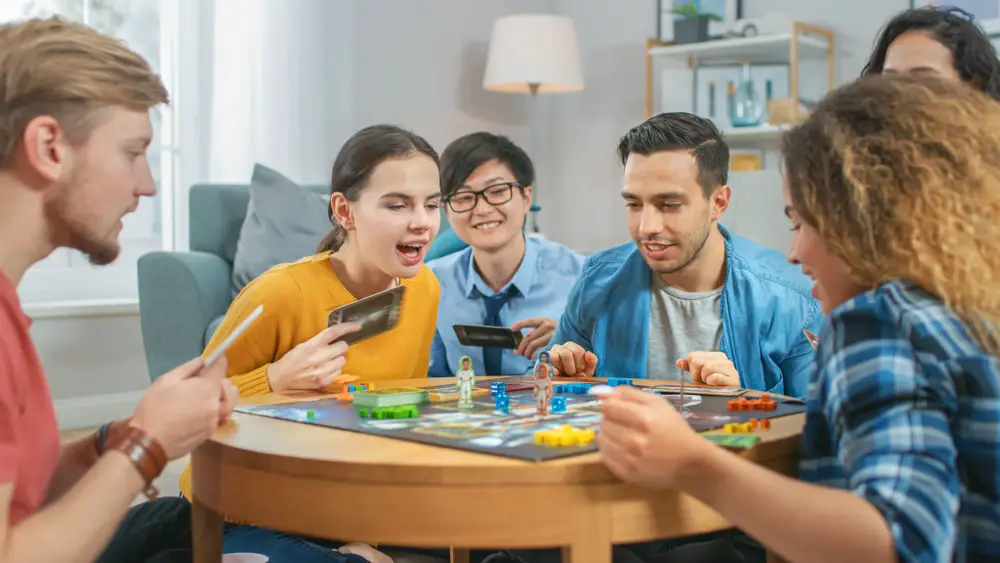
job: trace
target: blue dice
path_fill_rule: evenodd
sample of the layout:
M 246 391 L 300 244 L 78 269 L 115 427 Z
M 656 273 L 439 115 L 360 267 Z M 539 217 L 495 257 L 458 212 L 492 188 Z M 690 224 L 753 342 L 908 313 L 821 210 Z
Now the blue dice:
M 501 411 L 507 413 L 510 409 L 510 400 L 508 395 L 504 394 L 495 396 L 495 402 L 496 410 Z
M 613 387 L 621 385 L 632 386 L 634 385 L 632 379 L 624 378 L 607 378 L 607 385 Z
M 501 381 L 495 381 L 491 383 L 491 394 L 493 398 L 497 398 L 501 396 L 507 396 L 506 383 Z
M 558 396 L 551 399 L 551 409 L 553 413 L 560 413 L 566 411 L 566 396 Z

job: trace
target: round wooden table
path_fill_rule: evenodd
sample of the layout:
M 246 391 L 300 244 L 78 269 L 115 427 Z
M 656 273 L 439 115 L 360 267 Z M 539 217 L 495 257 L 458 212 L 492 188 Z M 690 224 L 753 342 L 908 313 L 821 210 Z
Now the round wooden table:
M 223 517 L 297 534 L 386 545 L 451 548 L 453 561 L 468 560 L 468 549 L 562 547 L 563 560 L 575 563 L 609 563 L 612 545 L 702 534 L 732 527 L 724 518 L 692 497 L 669 490 L 650 490 L 624 484 L 605 468 L 598 453 L 536 463 L 239 413 L 192 455 L 194 563 L 220 562 Z M 782 473 L 793 474 L 797 461 L 797 445 L 804 421 L 803 414 L 774 419 L 758 446 L 739 454 Z M 444 384 L 452 379 L 377 381 L 378 388 Z M 298 396 L 271 394 L 244 399 L 240 404 L 260 404 L 302 399 Z M 636 380 L 637 385 L 663 382 Z

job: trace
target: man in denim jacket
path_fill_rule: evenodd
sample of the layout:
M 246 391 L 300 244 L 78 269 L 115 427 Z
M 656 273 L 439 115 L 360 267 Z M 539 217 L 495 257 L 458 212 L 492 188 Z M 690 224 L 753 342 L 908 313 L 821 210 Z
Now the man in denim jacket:
M 569 296 L 567 306 L 549 345 L 552 364 L 560 375 L 686 380 L 712 385 L 747 388 L 799 397 L 805 394 L 814 352 L 803 330 L 818 333 L 823 318 L 818 303 L 811 295 L 812 282 L 780 254 L 730 232 L 718 222 L 730 203 L 731 191 L 728 185 L 729 150 L 718 129 L 709 121 L 687 113 L 666 113 L 655 116 L 630 130 L 619 142 L 618 152 L 624 167 L 623 193 L 630 233 L 634 242 L 596 253 L 588 259 Z

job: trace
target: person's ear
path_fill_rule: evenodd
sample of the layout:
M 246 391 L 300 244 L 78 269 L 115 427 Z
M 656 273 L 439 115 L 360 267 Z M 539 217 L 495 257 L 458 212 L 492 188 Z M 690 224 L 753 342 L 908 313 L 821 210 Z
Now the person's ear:
M 23 163 L 36 175 L 41 177 L 45 184 L 50 184 L 64 176 L 71 165 L 70 160 L 70 149 L 65 137 L 65 133 L 57 120 L 50 116 L 44 115 L 32 119 L 25 128 L 19 145 Z
M 343 193 L 337 192 L 331 195 L 330 202 L 333 218 L 344 230 L 349 231 L 354 228 L 353 210 L 348 200 Z
M 533 199 L 533 188 L 530 186 L 526 186 L 522 188 L 523 196 L 524 197 L 526 206 L 530 209 Z
M 723 185 L 715 189 L 711 197 L 711 216 L 712 220 L 718 220 L 725 212 L 728 208 L 731 198 L 731 189 L 729 185 Z

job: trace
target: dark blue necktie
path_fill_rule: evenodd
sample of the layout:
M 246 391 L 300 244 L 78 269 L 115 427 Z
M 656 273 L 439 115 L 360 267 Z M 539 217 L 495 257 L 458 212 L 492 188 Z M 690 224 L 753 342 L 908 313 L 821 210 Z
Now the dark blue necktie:
M 500 322 L 499 313 L 502 308 L 516 292 L 515 288 L 511 285 L 505 292 L 490 296 L 484 296 L 484 302 L 486 310 L 486 315 L 484 325 L 491 326 L 502 326 Z M 503 375 L 502 368 L 502 353 L 503 349 L 498 347 L 483 347 L 483 356 L 486 373 L 483 375 L 492 376 L 496 376 Z

